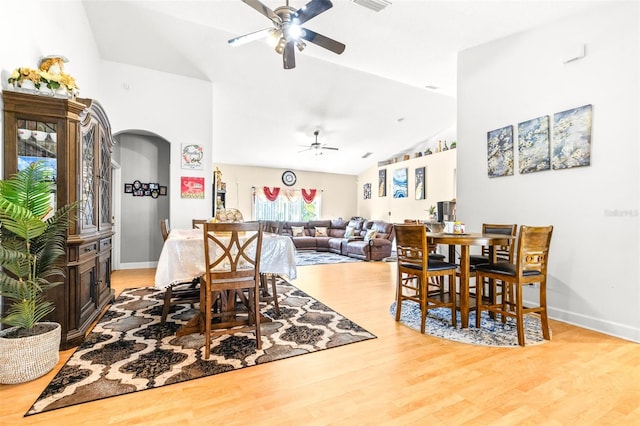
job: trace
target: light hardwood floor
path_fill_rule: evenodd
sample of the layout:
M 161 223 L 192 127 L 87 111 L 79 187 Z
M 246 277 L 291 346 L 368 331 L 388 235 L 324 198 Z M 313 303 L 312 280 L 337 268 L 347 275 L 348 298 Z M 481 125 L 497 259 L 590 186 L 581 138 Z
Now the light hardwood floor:
M 0 425 L 103 425 L 279 424 L 382 424 L 479 425 L 483 424 L 516 425 L 640 425 L 640 345 L 562 323 L 552 321 L 552 342 L 524 348 L 494 348 L 466 345 L 422 335 L 395 322 L 388 312 L 395 290 L 395 264 L 375 262 L 300 267 L 294 284 L 376 335 L 376 339 L 174 385 L 84 404 L 24 418 L 24 414 L 73 351 L 62 352 L 59 364 L 54 371 L 31 383 L 0 386 Z M 114 272 L 112 285 L 118 293 L 124 288 L 151 285 L 155 270 L 131 270 Z

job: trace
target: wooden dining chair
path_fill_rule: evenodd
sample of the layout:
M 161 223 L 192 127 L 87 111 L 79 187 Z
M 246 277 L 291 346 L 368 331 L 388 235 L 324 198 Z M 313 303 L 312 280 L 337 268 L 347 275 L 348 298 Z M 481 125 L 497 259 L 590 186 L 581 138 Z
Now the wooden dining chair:
M 445 255 L 443 255 L 439 253 L 437 253 L 437 249 L 438 245 L 436 244 L 428 244 L 429 255 L 430 259 L 435 260 L 445 260 Z M 404 219 L 404 224 L 420 224 L 420 221 L 416 219 Z M 427 225 L 422 225 L 425 226 Z
M 517 228 L 517 224 L 485 224 L 482 225 L 482 233 L 484 233 L 507 235 L 514 237 L 516 236 Z M 498 260 L 502 260 L 510 262 L 513 262 L 514 248 L 514 244 L 509 244 L 504 246 L 495 246 L 494 249 Z M 490 263 L 489 254 L 489 247 L 485 246 L 481 246 L 481 254 L 477 255 L 470 255 L 469 260 L 472 268 L 481 263 Z
M 183 304 L 194 304 L 199 302 L 199 288 L 198 290 L 199 279 L 195 279 L 191 281 L 175 284 L 166 288 L 165 291 L 163 306 L 161 317 L 161 324 L 165 324 L 170 310 L 171 306 Z M 169 236 L 170 230 L 167 218 L 160 221 L 160 228 L 164 242 Z
M 260 222 L 246 222 L 242 223 L 203 223 L 205 266 L 206 270 L 201 279 L 201 284 L 204 288 L 200 305 L 205 317 L 205 360 L 210 356 L 211 337 L 220 335 L 251 331 L 255 332 L 257 349 L 261 349 L 260 312 L 259 304 L 260 282 L 260 260 L 263 232 Z M 214 306 L 219 304 L 219 308 L 214 313 Z
M 525 314 L 536 312 L 540 317 L 543 336 L 544 340 L 550 340 L 550 336 L 547 311 L 546 291 L 548 256 L 553 226 L 539 227 L 521 226 L 518 236 L 515 263 L 500 261 L 493 263 L 480 264 L 476 266 L 476 282 L 481 282 L 485 278 L 489 278 L 495 287 L 501 286 L 500 291 L 494 287 L 494 293 L 501 293 L 500 300 L 486 305 L 482 302 L 483 286 L 478 286 L 478 301 L 476 313 L 476 327 L 480 329 L 481 321 L 481 312 L 485 310 L 500 314 L 504 323 L 509 316 L 516 319 L 518 342 L 521 346 L 525 346 L 523 319 Z M 538 306 L 530 307 L 524 307 L 522 297 L 523 286 L 536 283 L 539 285 L 539 299 Z
M 210 221 L 207 219 L 192 219 L 192 228 L 195 229 L 202 228 L 202 225 L 207 223 Z
M 395 224 L 397 252 L 397 286 L 396 321 L 400 321 L 402 301 L 409 300 L 419 304 L 421 311 L 421 333 L 425 331 L 426 318 L 428 310 L 441 307 L 450 309 L 452 326 L 456 327 L 456 274 L 456 265 L 442 261 L 429 258 L 428 246 L 426 236 L 426 227 L 422 225 Z M 449 287 L 448 291 L 444 291 L 447 282 Z M 432 280 L 433 276 L 440 279 Z M 448 280 L 441 279 L 447 276 Z
M 170 230 L 169 226 L 169 222 L 166 218 L 160 220 L 160 224 L 161 232 L 163 239 L 163 241 L 166 241 L 169 235 Z

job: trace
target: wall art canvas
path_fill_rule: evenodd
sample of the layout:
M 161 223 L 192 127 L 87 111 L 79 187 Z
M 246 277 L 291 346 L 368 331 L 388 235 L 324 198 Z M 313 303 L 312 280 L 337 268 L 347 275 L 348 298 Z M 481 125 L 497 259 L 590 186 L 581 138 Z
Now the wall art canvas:
M 386 169 L 379 170 L 378 192 L 378 196 L 381 197 L 385 197 L 386 195 Z
M 513 175 L 514 169 L 514 153 L 513 130 L 513 126 L 510 125 L 505 127 L 488 132 L 487 141 L 487 148 L 488 174 L 489 178 L 507 176 Z
M 402 168 L 394 170 L 393 175 L 393 198 L 406 198 L 408 195 L 408 187 L 407 168 Z
M 580 107 L 554 114 L 554 120 L 552 150 L 552 168 L 556 170 L 590 165 L 591 145 L 592 109 L 592 105 L 585 105 Z
M 518 124 L 518 160 L 519 172 L 523 174 L 541 171 L 550 169 L 550 152 L 549 129 L 549 116 L 544 116 L 523 122 Z
M 371 183 L 365 183 L 363 186 L 363 197 L 366 201 L 366 199 L 371 199 L 371 187 L 372 187 Z
M 425 174 L 426 167 L 420 167 L 415 169 L 415 199 L 420 200 L 425 199 L 426 195 L 426 178 L 425 180 L 426 172 Z
M 204 177 L 189 177 L 181 176 L 181 198 L 186 199 L 204 199 Z
M 198 144 L 181 144 L 181 165 L 182 169 L 203 170 L 203 146 Z

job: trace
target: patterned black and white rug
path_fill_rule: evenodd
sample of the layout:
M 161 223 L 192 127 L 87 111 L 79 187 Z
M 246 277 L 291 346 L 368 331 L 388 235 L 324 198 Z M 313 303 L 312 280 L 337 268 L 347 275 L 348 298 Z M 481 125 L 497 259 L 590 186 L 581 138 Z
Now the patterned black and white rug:
M 150 287 L 124 290 L 92 331 L 84 343 L 80 345 L 25 415 L 26 416 L 99 399 L 135 392 L 212 375 L 375 338 L 374 335 L 284 280 L 279 280 L 277 284 L 280 316 L 276 317 L 272 306 L 264 306 L 261 311 L 274 321 L 262 323 L 262 349 L 256 351 L 254 333 L 238 333 L 213 339 L 210 359 L 204 360 L 204 335 L 197 333 L 178 338 L 175 331 L 197 312 L 192 305 L 174 305 L 165 324 L 160 324 L 164 292 Z
M 517 334 L 515 319 L 509 317 L 504 325 L 499 318 L 497 321 L 490 317 L 487 311 L 482 312 L 480 329 L 475 328 L 475 311 L 471 311 L 469 321 L 470 327 L 464 329 L 460 327 L 460 311 L 457 312 L 457 328 L 451 326 L 451 310 L 444 308 L 435 308 L 428 311 L 425 329 L 426 334 L 462 343 L 487 346 L 512 347 L 518 347 Z M 532 345 L 544 343 L 540 321 L 538 317 L 533 315 L 524 315 L 525 345 Z M 403 301 L 402 306 L 400 322 L 419 332 L 421 323 L 421 312 L 418 304 L 411 301 Z M 389 312 L 393 318 L 396 313 L 396 301 L 390 307 Z
M 322 264 L 345 263 L 358 262 L 362 262 L 362 260 L 342 255 L 329 252 L 320 252 L 314 251 L 296 250 L 296 266 L 302 266 Z

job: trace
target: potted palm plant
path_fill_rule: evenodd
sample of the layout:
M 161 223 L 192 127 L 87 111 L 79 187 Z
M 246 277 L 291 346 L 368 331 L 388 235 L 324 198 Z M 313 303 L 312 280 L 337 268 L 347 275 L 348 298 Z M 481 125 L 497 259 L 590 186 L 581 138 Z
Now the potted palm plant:
M 52 204 L 52 172 L 41 162 L 36 162 L 0 183 L 0 293 L 7 312 L 1 312 L 0 323 L 10 327 L 0 331 L 0 384 L 22 383 L 44 375 L 56 365 L 59 359 L 60 324 L 40 321 L 55 309 L 52 303 L 44 298 L 44 291 L 63 282 L 64 273 L 60 262 L 63 258 L 68 228 L 72 219 L 71 212 L 75 204 L 64 206 L 54 211 Z

